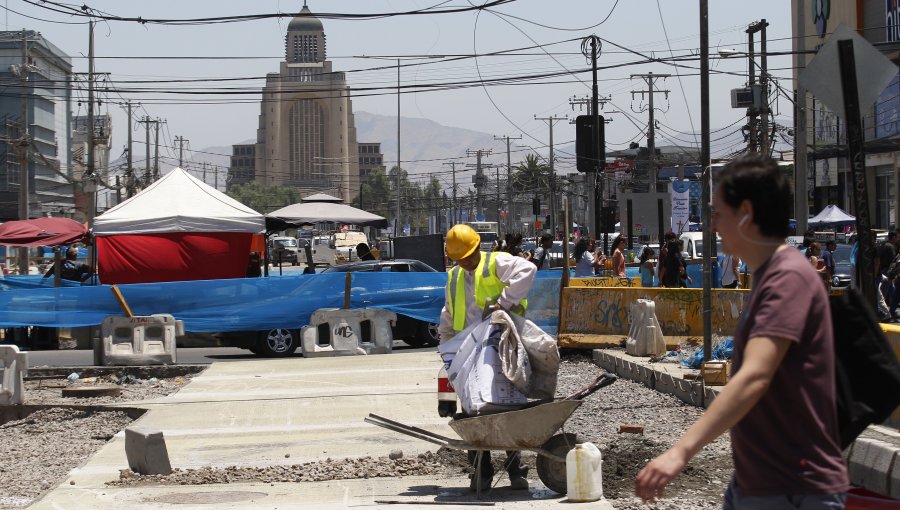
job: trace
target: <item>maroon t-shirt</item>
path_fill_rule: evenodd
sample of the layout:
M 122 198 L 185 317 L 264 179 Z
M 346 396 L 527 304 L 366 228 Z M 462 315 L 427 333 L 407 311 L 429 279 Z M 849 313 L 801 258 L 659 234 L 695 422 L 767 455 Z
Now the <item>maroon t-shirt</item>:
M 760 496 L 782 494 L 828 494 L 848 491 L 847 471 L 839 446 L 836 413 L 833 336 L 827 292 L 820 278 L 799 250 L 788 248 L 777 252 L 753 273 L 753 285 L 734 338 L 733 374 L 740 370 L 748 339 L 762 336 L 783 338 L 793 342 L 776 372 L 766 393 L 742 420 L 731 429 L 731 437 L 738 493 L 742 496 Z

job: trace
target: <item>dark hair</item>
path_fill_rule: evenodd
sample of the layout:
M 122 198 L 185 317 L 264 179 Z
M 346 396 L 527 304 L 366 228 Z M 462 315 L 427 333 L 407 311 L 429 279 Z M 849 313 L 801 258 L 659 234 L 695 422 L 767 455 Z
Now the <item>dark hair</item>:
M 818 256 L 821 252 L 820 245 L 815 240 L 807 247 L 806 256 L 808 259 L 814 255 Z
M 518 247 L 522 242 L 523 237 L 521 233 L 509 233 L 505 235 L 505 242 L 501 249 L 501 250 L 512 254 L 517 254 L 522 250 Z
M 721 190 L 721 195 L 725 203 L 732 208 L 737 208 L 747 199 L 753 206 L 753 222 L 757 224 L 762 235 L 773 237 L 786 237 L 790 231 L 789 225 L 792 203 L 792 192 L 790 182 L 773 159 L 754 154 L 748 154 L 727 164 L 719 174 L 717 187 Z
M 616 237 L 611 246 L 611 249 L 614 251 L 620 242 L 624 243 L 626 240 L 624 236 L 620 235 Z
M 550 234 L 543 234 L 540 238 L 540 243 L 542 244 L 547 241 L 551 241 L 553 240 L 553 236 Z
M 580 237 L 575 245 L 574 252 L 574 257 L 576 261 L 580 260 L 584 253 L 588 251 L 589 241 L 588 237 Z
M 77 259 L 78 253 L 78 249 L 75 247 L 70 247 L 66 250 L 65 257 L 71 259 Z
M 670 231 L 669 231 L 664 234 L 664 241 L 668 241 L 673 240 L 677 238 L 677 236 L 674 232 Z
M 654 255 L 654 250 L 649 246 L 644 246 L 644 247 L 640 256 L 640 263 L 643 264 L 651 257 Z

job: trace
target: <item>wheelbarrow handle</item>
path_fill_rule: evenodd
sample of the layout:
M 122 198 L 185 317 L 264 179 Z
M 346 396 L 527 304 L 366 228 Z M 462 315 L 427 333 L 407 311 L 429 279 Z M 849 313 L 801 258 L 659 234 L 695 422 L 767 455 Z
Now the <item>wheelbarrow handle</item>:
M 592 394 L 600 389 L 613 383 L 617 380 L 617 376 L 607 372 L 603 372 L 590 384 L 567 396 L 564 400 L 581 400 Z

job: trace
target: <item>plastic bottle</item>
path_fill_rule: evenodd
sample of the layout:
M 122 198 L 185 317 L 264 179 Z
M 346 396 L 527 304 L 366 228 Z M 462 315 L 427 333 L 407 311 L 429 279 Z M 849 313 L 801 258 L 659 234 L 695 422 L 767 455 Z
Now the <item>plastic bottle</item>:
M 602 468 L 601 451 L 592 443 L 588 442 L 574 445 L 576 446 L 566 454 L 567 487 L 567 497 L 570 502 L 593 502 L 603 498 L 602 483 Z

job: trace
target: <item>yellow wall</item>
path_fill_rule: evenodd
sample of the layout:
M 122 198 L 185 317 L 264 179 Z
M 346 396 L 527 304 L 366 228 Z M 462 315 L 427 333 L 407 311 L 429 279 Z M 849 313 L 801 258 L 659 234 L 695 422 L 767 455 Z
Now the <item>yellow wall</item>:
M 630 288 L 609 288 L 571 287 L 563 289 L 560 312 L 559 334 L 627 335 L 628 331 L 628 308 L 636 299 L 652 299 L 656 305 L 656 314 L 664 335 L 687 336 L 703 336 L 702 314 L 702 289 L 680 288 L 676 289 L 660 288 L 644 288 L 639 286 Z M 714 334 L 731 336 L 735 330 L 748 290 L 712 289 L 712 321 Z
M 572 287 L 641 287 L 641 280 L 638 276 L 631 279 L 623 277 L 591 277 L 587 278 L 574 278 L 570 279 L 569 286 Z
M 900 326 L 882 324 L 882 328 L 896 356 L 900 359 Z M 885 423 L 888 425 L 896 428 L 900 427 L 900 408 L 899 406 Z

